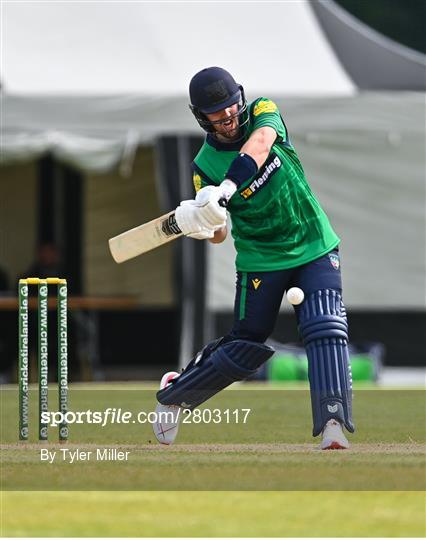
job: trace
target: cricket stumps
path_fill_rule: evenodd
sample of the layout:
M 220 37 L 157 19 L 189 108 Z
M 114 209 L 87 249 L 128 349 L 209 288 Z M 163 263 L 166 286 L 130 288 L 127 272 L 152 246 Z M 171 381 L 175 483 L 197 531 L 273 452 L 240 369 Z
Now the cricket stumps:
M 30 342 L 29 329 L 29 286 L 33 285 L 37 286 L 38 292 L 37 304 L 38 368 L 38 439 L 44 441 L 48 439 L 48 425 L 43 421 L 42 412 L 48 412 L 48 360 L 49 354 L 48 335 L 49 285 L 57 285 L 57 338 L 58 342 L 57 351 L 58 409 L 61 413 L 66 414 L 68 407 L 68 336 L 67 313 L 67 283 L 65 279 L 57 278 L 47 278 L 43 279 L 33 278 L 19 279 L 18 290 L 18 377 L 19 399 L 19 440 L 26 441 L 29 437 L 29 411 L 30 407 L 29 392 L 29 346 Z M 65 421 L 59 425 L 59 441 L 66 441 L 68 437 L 68 427 Z

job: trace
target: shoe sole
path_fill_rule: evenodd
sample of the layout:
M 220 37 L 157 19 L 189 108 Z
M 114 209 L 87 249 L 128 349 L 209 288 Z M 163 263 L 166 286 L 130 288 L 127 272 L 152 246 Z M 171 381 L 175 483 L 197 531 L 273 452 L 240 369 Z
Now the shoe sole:
M 324 448 L 320 448 L 323 450 L 344 450 L 349 448 L 347 447 L 342 445 L 336 441 L 333 441 Z
M 169 372 L 165 374 L 164 374 L 160 382 L 160 390 L 164 389 L 165 388 L 170 384 L 172 380 L 179 376 L 179 372 Z M 169 442 L 162 440 L 160 440 L 154 432 L 154 434 L 158 442 L 162 445 L 166 446 L 170 446 L 174 441 Z M 168 431 L 172 429 L 176 429 L 173 427 L 165 431 Z M 163 430 L 163 436 L 165 432 Z M 158 422 L 157 425 L 158 427 Z
M 169 446 L 173 443 L 172 442 L 160 441 L 157 437 L 157 441 L 161 444 L 165 446 Z M 171 429 L 175 429 L 174 427 L 162 432 L 162 434 L 163 434 L 170 430 Z

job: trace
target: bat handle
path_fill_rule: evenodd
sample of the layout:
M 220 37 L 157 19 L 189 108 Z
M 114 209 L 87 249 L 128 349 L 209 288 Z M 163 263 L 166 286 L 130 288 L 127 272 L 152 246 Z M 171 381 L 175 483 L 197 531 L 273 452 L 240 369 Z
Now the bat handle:
M 230 180 L 226 179 L 222 182 L 221 186 L 224 190 L 224 196 L 219 199 L 218 204 L 222 207 L 226 208 L 230 199 L 233 195 L 237 189 L 237 187 L 235 183 Z

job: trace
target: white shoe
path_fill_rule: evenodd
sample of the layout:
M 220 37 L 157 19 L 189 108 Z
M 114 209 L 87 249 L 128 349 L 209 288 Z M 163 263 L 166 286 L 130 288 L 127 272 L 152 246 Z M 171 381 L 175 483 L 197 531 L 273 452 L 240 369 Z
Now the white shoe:
M 343 432 L 342 425 L 337 421 L 331 418 L 327 423 L 322 433 L 322 441 L 320 447 L 322 450 L 341 449 L 348 449 L 350 445 L 348 441 Z
M 158 403 L 155 410 L 157 419 L 152 425 L 155 436 L 160 443 L 163 444 L 169 445 L 173 443 L 177 435 L 181 416 L 182 408 L 176 405 L 165 405 Z M 168 372 L 162 376 L 160 384 L 160 390 L 168 386 L 173 379 L 180 375 L 176 372 Z

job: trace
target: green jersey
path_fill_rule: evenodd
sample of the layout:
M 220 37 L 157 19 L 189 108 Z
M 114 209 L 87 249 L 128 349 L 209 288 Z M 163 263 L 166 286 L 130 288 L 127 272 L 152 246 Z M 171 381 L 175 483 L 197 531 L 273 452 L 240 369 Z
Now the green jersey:
M 277 137 L 265 162 L 256 175 L 246 181 L 230 199 L 228 206 L 232 221 L 232 234 L 237 253 L 236 262 L 237 270 L 245 272 L 281 270 L 303 265 L 324 255 L 338 245 L 339 239 L 333 230 L 326 215 L 309 187 L 301 164 L 289 138 L 287 129 L 275 103 L 262 96 L 249 105 L 250 121 L 246 140 L 254 130 L 268 125 L 276 130 Z M 196 191 L 207 185 L 218 185 L 223 181 L 232 161 L 237 157 L 244 142 L 232 143 L 221 143 L 209 134 L 205 142 L 193 162 L 193 180 Z

